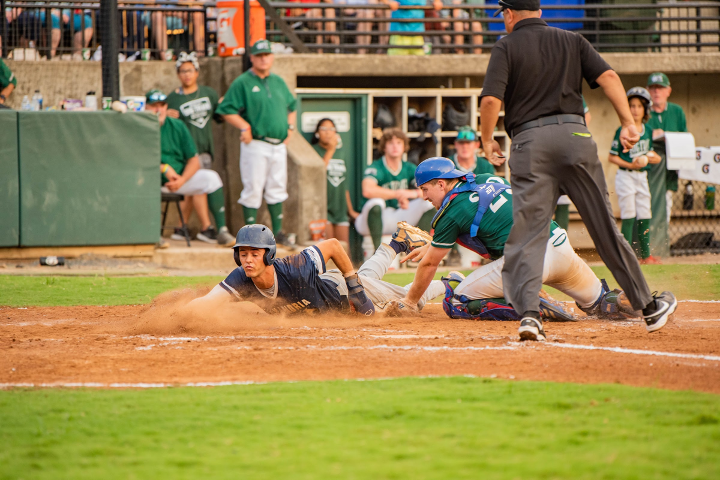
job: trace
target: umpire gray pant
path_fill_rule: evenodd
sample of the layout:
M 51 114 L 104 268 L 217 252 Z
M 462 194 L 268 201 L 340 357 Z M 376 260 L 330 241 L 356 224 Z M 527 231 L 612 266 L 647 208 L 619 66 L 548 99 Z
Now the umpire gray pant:
M 514 136 L 509 162 L 511 173 L 514 224 L 505 246 L 505 264 L 502 272 L 505 297 L 520 315 L 528 311 L 539 311 L 539 292 L 541 288 L 544 257 L 550 231 L 549 226 L 559 196 L 566 193 L 577 208 L 601 258 L 610 270 L 636 310 L 645 308 L 653 299 L 634 253 L 618 229 L 613 215 L 603 170 L 597 154 L 597 147 L 585 125 L 567 123 L 531 128 Z

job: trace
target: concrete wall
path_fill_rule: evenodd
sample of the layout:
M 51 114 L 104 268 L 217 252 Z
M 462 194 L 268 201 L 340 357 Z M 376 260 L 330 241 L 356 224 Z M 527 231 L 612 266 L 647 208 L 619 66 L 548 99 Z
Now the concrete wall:
M 379 55 L 298 55 L 276 57 L 274 72 L 283 77 L 292 90 L 298 85 L 331 88 L 340 88 L 370 86 L 392 88 L 425 87 L 482 87 L 490 55 L 451 55 L 420 57 L 390 57 Z M 697 145 L 720 145 L 720 53 L 662 53 L 658 54 L 616 53 L 602 55 L 620 75 L 626 88 L 637 85 L 644 85 L 648 74 L 654 71 L 663 71 L 668 74 L 673 85 L 672 101 L 681 105 L 687 114 L 689 130 L 695 133 Z M 57 104 L 62 98 L 83 98 L 87 91 L 101 92 L 101 66 L 94 62 L 7 62 L 19 79 L 17 89 L 10 98 L 9 105 L 18 109 L 24 93 L 30 95 L 37 88 L 42 90 L 47 105 Z M 286 230 L 299 232 L 301 240 L 307 238 L 308 221 L 322 216 L 325 184 L 322 166 L 306 147 L 304 140 L 296 137 L 291 148 L 297 154 L 291 155 L 289 169 L 290 198 L 286 206 Z M 216 158 L 214 166 L 221 174 L 225 183 L 228 218 L 231 228 L 235 231 L 242 226 L 242 212 L 236 202 L 242 189 L 238 166 L 239 150 L 238 132 L 227 126 L 217 126 L 215 130 Z M 153 87 L 169 91 L 178 84 L 172 62 L 135 62 L 120 64 L 121 93 L 125 95 L 141 95 Z M 598 145 L 599 156 L 606 166 L 606 174 L 611 193 L 614 189 L 615 167 L 607 166 L 607 152 L 618 122 L 612 107 L 600 90 L 585 88 L 584 92 L 593 117 L 590 128 Z M 202 60 L 200 81 L 215 88 L 223 95 L 230 83 L 242 72 L 241 58 L 212 58 Z M 573 245 L 579 248 L 592 248 L 581 228 Z M 261 221 L 268 221 L 264 209 L 260 217 Z

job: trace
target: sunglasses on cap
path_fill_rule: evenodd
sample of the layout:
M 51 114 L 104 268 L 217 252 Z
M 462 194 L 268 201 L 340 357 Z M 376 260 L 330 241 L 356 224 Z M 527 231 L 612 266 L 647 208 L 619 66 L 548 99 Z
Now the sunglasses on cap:
M 477 136 L 475 132 L 471 130 L 461 130 L 463 131 L 459 131 L 457 137 L 456 136 L 456 141 L 475 141 L 477 140 Z

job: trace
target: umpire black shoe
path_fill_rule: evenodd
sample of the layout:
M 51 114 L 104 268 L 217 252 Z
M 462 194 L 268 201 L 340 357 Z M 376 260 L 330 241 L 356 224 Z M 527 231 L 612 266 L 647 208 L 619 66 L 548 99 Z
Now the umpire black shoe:
M 655 300 L 655 310 L 652 312 L 646 312 L 647 309 L 643 310 L 643 318 L 646 324 L 647 332 L 653 332 L 659 330 L 666 324 L 668 319 L 675 311 L 677 307 L 677 301 L 675 296 L 669 291 L 665 291 L 658 295 L 656 291 L 653 295 Z
M 541 320 L 531 317 L 524 317 L 521 322 L 519 330 L 520 341 L 545 341 L 546 337 Z

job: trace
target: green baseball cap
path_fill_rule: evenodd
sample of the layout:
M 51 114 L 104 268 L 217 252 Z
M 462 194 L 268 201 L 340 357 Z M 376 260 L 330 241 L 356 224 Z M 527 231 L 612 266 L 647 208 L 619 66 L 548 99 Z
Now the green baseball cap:
M 647 86 L 657 85 L 665 87 L 670 87 L 670 81 L 666 74 L 660 72 L 656 72 L 649 75 L 647 82 Z
M 146 105 L 157 103 L 166 103 L 167 97 L 163 92 L 157 89 L 152 89 L 146 93 Z
M 265 39 L 262 39 L 255 42 L 252 46 L 250 52 L 251 55 L 265 54 L 272 53 L 271 45 L 269 41 Z

